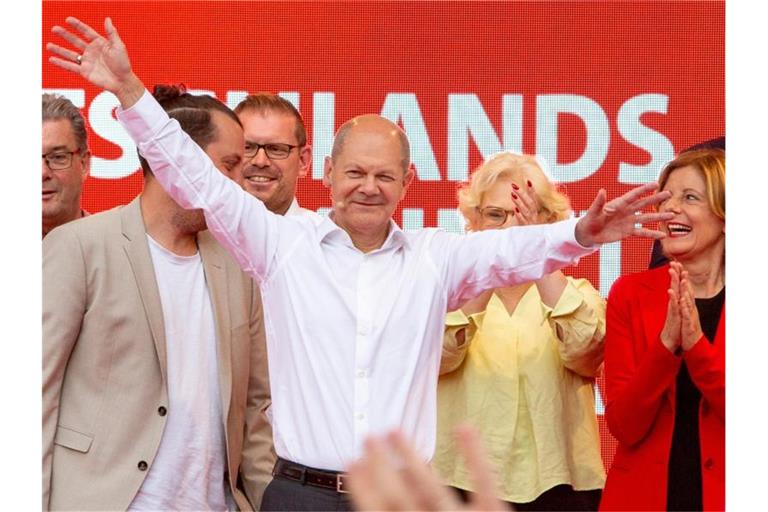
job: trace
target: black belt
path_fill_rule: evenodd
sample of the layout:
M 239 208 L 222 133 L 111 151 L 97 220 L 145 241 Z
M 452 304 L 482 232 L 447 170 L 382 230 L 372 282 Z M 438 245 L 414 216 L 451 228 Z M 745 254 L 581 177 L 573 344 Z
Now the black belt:
M 348 487 L 347 474 L 341 472 L 320 470 L 289 461 L 281 458 L 278 458 L 273 470 L 273 476 L 278 476 L 299 482 L 303 485 L 308 485 L 333 490 L 340 493 L 349 493 Z

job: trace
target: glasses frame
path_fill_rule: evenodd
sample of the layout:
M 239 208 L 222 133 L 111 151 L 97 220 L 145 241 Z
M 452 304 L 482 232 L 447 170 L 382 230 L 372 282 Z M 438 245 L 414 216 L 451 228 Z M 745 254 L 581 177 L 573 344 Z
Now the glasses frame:
M 260 144 L 253 142 L 247 142 L 247 144 L 256 147 L 255 151 L 249 156 L 248 152 L 244 152 L 244 157 L 250 160 L 257 156 L 260 150 L 264 148 L 265 155 L 271 160 L 281 160 L 286 159 L 289 157 L 292 150 L 299 147 L 299 145 L 295 145 L 284 143 L 272 143 Z M 288 146 L 288 153 L 284 156 L 276 157 L 271 155 L 268 146 L 279 146 Z
M 502 226 L 506 223 L 511 214 L 513 217 L 516 213 L 512 210 L 508 210 L 495 206 L 488 206 L 484 208 L 476 207 L 476 209 L 480 216 L 481 223 L 486 224 L 484 215 L 484 211 L 491 209 L 504 212 L 505 216 L 502 222 L 494 224 L 487 224 L 489 226 L 494 227 L 498 227 Z
M 76 154 L 80 155 L 84 152 L 78 147 L 75 151 L 65 151 L 53 150 L 45 154 L 42 154 L 42 158 L 45 162 L 49 170 L 53 171 L 70 169 L 72 166 L 73 156 Z M 49 159 L 52 154 L 65 154 L 69 157 L 67 165 L 60 167 L 52 167 Z

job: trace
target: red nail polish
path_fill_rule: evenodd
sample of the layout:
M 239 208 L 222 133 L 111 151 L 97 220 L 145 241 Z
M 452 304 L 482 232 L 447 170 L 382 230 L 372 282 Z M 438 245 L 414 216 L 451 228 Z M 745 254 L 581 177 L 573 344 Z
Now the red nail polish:
M 527 180 L 527 183 L 528 187 L 532 187 L 532 182 L 529 180 Z
M 512 198 L 516 200 L 518 199 L 518 196 L 516 194 L 512 193 Z
M 518 209 L 516 206 L 515 211 L 518 213 L 520 213 L 519 207 Z
M 516 185 L 518 184 L 512 183 L 512 187 L 516 190 L 519 190 L 519 187 Z

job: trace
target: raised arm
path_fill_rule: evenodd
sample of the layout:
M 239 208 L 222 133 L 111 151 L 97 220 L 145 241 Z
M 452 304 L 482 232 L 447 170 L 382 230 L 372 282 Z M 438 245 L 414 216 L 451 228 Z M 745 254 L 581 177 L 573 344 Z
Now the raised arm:
M 666 199 L 671 195 L 668 191 L 653 193 L 659 186 L 654 182 L 637 187 L 610 202 L 606 202 L 606 192 L 601 189 L 584 217 L 548 224 L 517 226 L 504 229 L 482 231 L 463 236 L 454 236 L 452 240 L 438 239 L 432 254 L 434 260 L 443 262 L 442 277 L 447 286 L 449 310 L 457 309 L 460 305 L 488 289 L 510 286 L 539 279 L 563 267 L 576 264 L 580 257 L 593 253 L 602 244 L 633 236 L 660 238 L 665 236 L 664 232 L 637 226 L 642 224 L 673 218 L 674 213 L 640 213 L 645 209 Z
M 143 84 L 133 72 L 127 50 L 110 19 L 106 18 L 104 25 L 106 36 L 101 35 L 89 26 L 71 16 L 65 21 L 78 35 L 56 25 L 52 31 L 74 46 L 74 51 L 49 42 L 47 48 L 56 55 L 50 58 L 50 62 L 66 70 L 76 73 L 95 85 L 115 94 L 120 102 L 118 118 L 134 141 L 143 157 L 148 161 L 156 179 L 178 204 L 186 208 L 204 209 L 209 230 L 236 259 L 242 268 L 261 281 L 268 275 L 270 264 L 275 258 L 279 236 L 290 236 L 291 228 L 277 228 L 286 220 L 268 212 L 261 202 L 247 193 L 217 170 L 206 153 L 183 132 L 177 122 L 169 117 L 145 89 Z

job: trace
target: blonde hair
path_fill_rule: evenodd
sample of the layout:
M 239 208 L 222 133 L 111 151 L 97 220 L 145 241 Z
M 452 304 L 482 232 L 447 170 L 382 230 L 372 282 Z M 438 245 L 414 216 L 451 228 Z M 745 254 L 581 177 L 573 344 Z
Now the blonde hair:
M 467 222 L 466 231 L 472 231 L 479 226 L 480 215 L 478 209 L 485 193 L 489 190 L 501 179 L 511 179 L 523 187 L 529 179 L 539 200 L 541 217 L 544 223 L 551 223 L 569 218 L 572 213 L 569 199 L 566 195 L 558 190 L 557 186 L 548 179 L 541 166 L 535 157 L 511 152 L 502 152 L 491 157 L 476 168 L 472 173 L 469 182 L 461 186 L 458 192 L 459 209 Z
M 716 148 L 703 149 L 684 152 L 665 166 L 659 175 L 659 190 L 663 190 L 666 183 L 674 170 L 684 167 L 691 166 L 699 170 L 703 175 L 706 185 L 706 194 L 709 205 L 715 215 L 725 222 L 725 152 Z

